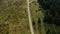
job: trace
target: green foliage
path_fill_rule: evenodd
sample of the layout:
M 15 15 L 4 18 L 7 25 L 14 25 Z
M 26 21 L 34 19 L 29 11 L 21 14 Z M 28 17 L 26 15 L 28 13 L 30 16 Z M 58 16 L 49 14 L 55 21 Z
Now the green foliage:
M 6 32 L 6 34 L 9 34 L 9 32 Z

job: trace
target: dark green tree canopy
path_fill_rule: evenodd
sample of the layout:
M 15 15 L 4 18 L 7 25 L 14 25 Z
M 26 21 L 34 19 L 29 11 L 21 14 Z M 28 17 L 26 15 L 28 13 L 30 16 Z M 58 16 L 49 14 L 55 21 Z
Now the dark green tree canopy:
M 46 13 L 44 14 L 46 14 L 44 18 L 44 22 L 51 23 L 49 24 L 53 23 L 57 25 L 60 25 L 60 0 L 38 0 L 39 4 L 41 7 L 42 8 L 44 9 L 42 10 L 46 10 Z

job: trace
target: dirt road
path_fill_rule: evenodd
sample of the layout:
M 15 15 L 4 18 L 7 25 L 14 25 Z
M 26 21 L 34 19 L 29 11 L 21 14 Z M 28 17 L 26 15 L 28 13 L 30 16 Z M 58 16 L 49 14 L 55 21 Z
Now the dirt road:
M 30 14 L 29 3 L 30 3 L 29 0 L 27 0 L 27 9 L 28 15 L 29 23 L 31 34 L 34 34 L 34 30 L 32 24 L 31 13 Z

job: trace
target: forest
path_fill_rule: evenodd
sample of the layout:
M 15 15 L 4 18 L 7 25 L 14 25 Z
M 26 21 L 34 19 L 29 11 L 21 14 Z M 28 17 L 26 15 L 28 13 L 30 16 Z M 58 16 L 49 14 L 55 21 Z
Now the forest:
M 46 14 L 44 18 L 44 22 L 51 24 L 56 24 L 58 27 L 60 24 L 60 0 L 38 0 L 39 4 L 42 6 L 43 10 L 47 10 L 45 12 Z

